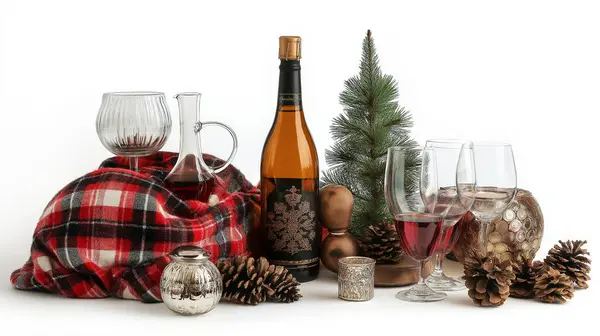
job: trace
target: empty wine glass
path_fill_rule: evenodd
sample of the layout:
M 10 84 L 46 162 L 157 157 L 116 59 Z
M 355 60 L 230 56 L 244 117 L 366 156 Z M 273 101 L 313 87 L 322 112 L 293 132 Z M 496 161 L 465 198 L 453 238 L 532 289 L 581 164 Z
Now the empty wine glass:
M 129 157 L 131 170 L 138 171 L 138 157 L 154 154 L 159 151 L 166 142 L 171 130 L 171 119 L 164 93 L 158 92 L 111 92 L 103 94 L 102 101 L 96 120 L 96 130 L 101 142 L 109 151 L 118 156 Z
M 418 262 L 419 272 L 419 279 L 417 284 L 410 289 L 398 292 L 396 298 L 404 301 L 421 302 L 439 301 L 446 298 L 446 294 L 434 291 L 428 287 L 424 280 L 424 262 L 432 256 L 436 249 L 441 237 L 444 214 L 436 211 L 436 207 L 428 208 L 425 204 L 435 204 L 438 197 L 437 174 L 435 168 L 435 153 L 431 148 L 421 149 L 412 149 L 400 147 L 390 147 L 388 151 L 384 185 L 386 204 L 394 219 L 394 223 L 402 245 L 406 253 Z M 405 185 L 405 170 L 406 162 L 418 156 L 422 156 L 422 161 L 428 165 L 422 165 L 422 172 L 419 179 L 425 179 L 429 182 L 420 184 L 421 190 L 410 191 Z
M 472 199 L 473 203 L 471 211 L 481 224 L 481 240 L 478 248 L 479 252 L 485 254 L 488 252 L 487 239 L 487 233 L 490 223 L 507 208 L 514 198 L 517 190 L 517 176 L 512 146 L 506 143 L 484 142 L 475 142 L 474 149 L 475 168 L 477 172 L 477 185 L 473 191 L 457 189 L 462 194 L 461 198 Z
M 435 154 L 436 160 L 423 161 L 423 172 L 427 172 L 433 169 L 437 172 L 437 200 L 432 204 L 425 204 L 429 208 L 438 207 L 434 211 L 441 212 L 445 214 L 442 232 L 442 237 L 436 251 L 435 258 L 436 263 L 433 271 L 426 280 L 427 285 L 435 290 L 452 291 L 465 289 L 464 281 L 446 276 L 443 271 L 442 264 L 445 254 L 451 250 L 461 234 L 461 226 L 459 222 L 463 215 L 471 208 L 473 198 L 460 198 L 464 193 L 457 193 L 457 187 L 465 191 L 474 191 L 476 184 L 475 164 L 474 160 L 473 143 L 469 141 L 448 139 L 427 140 L 425 148 L 431 148 Z M 421 191 L 434 187 L 427 185 L 431 179 L 421 178 Z M 431 201 L 431 198 L 423 197 L 424 202 Z

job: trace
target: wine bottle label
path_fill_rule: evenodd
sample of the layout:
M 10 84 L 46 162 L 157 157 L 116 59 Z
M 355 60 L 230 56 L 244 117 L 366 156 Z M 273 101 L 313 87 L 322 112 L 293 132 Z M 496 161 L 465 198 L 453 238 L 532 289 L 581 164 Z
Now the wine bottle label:
M 297 179 L 277 178 L 271 179 L 274 184 L 274 190 L 267 195 L 266 210 L 266 224 L 268 244 L 267 249 L 267 257 L 273 264 L 282 265 L 289 269 L 307 268 L 317 266 L 319 262 L 320 232 L 317 209 L 318 201 L 318 179 Z
M 279 106 L 287 106 L 291 105 L 296 106 L 301 105 L 302 100 L 301 95 L 300 93 L 279 93 L 278 102 Z

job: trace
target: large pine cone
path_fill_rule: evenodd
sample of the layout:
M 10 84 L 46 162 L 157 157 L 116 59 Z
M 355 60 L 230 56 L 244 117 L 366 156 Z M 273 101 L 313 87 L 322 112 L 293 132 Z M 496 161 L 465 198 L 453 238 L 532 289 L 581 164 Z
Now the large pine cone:
M 282 266 L 269 265 L 268 260 L 262 257 L 256 260 L 251 257 L 239 256 L 231 261 L 227 260 L 221 261 L 216 265 L 222 275 L 223 285 L 223 298 L 232 301 L 245 304 L 254 305 L 268 300 L 282 302 L 293 302 L 298 300 L 301 296 L 297 287 L 300 283 Z
M 544 263 L 540 261 L 527 260 L 522 262 L 513 263 L 513 269 L 515 276 L 510 289 L 510 296 L 520 298 L 534 298 L 534 293 L 535 277 L 544 269 Z
M 515 278 L 510 259 L 502 262 L 491 253 L 484 257 L 472 253 L 465 258 L 464 271 L 465 274 L 463 278 L 466 280 L 466 287 L 469 289 L 468 294 L 475 304 L 482 306 L 499 306 L 503 304 L 510 295 L 510 287 L 512 282 Z
M 394 264 L 400 262 L 404 253 L 397 233 L 393 224 L 389 222 L 384 222 L 378 225 L 372 225 L 367 228 L 363 239 L 360 243 L 360 247 L 365 257 L 366 256 L 375 259 L 378 264 Z
M 588 288 L 587 281 L 591 279 L 588 273 L 591 271 L 591 260 L 588 251 L 581 247 L 588 242 L 579 240 L 573 241 L 570 240 L 565 242 L 561 241 L 557 244 L 549 251 L 545 261 L 547 265 L 555 269 L 568 276 L 575 284 L 579 288 Z
M 551 303 L 565 303 L 567 299 L 571 299 L 574 294 L 574 288 L 573 283 L 569 277 L 559 271 L 552 268 L 547 268 L 546 271 L 540 273 L 536 278 L 536 282 L 534 288 L 536 298 L 544 302 Z

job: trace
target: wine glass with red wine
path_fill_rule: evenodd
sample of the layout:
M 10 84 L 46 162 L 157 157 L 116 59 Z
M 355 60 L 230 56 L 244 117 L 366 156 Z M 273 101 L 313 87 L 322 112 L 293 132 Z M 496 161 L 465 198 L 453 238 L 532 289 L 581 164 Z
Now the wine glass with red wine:
M 418 262 L 419 268 L 419 279 L 417 284 L 410 289 L 398 292 L 396 298 L 404 301 L 419 302 L 429 302 L 442 300 L 446 298 L 446 294 L 432 290 L 424 281 L 424 262 L 430 258 L 435 252 L 442 236 L 442 228 L 445 214 L 436 207 L 439 190 L 437 186 L 437 172 L 435 168 L 436 156 L 432 148 L 419 149 L 400 147 L 390 147 L 388 151 L 384 184 L 386 203 L 394 219 L 395 227 L 398 233 L 403 248 L 407 254 Z M 405 183 L 405 164 L 420 157 L 422 161 L 420 179 L 426 179 L 428 183 L 423 183 L 415 187 Z
M 473 190 L 464 190 L 458 189 L 459 194 L 462 194 L 461 198 L 468 199 L 472 199 L 473 205 L 471 211 L 481 224 L 481 235 L 479 248 L 474 247 L 475 250 L 483 254 L 487 254 L 493 246 L 488 246 L 487 239 L 487 235 L 488 227 L 492 221 L 503 213 L 513 200 L 517 191 L 517 174 L 512 147 L 509 143 L 486 142 L 474 142 L 474 157 L 477 174 L 477 187 Z
M 437 172 L 437 192 L 438 196 L 434 204 L 426 204 L 427 207 L 438 207 L 437 211 L 445 213 L 442 231 L 442 236 L 435 255 L 435 268 L 425 281 L 432 289 L 440 291 L 454 291 L 466 289 L 463 280 L 451 278 L 444 274 L 442 264 L 445 254 L 451 250 L 457 241 L 461 233 L 462 226 L 460 221 L 464 214 L 471 209 L 473 197 L 460 197 L 466 193 L 458 193 L 456 188 L 460 188 L 464 191 L 474 191 L 476 186 L 476 178 L 473 145 L 471 141 L 448 139 L 436 139 L 426 141 L 425 148 L 430 148 L 434 151 L 436 160 L 423 161 L 423 173 L 433 169 Z M 430 182 L 428 178 L 421 178 L 421 191 L 426 190 L 431 187 L 426 184 Z M 424 202 L 432 199 L 424 198 Z

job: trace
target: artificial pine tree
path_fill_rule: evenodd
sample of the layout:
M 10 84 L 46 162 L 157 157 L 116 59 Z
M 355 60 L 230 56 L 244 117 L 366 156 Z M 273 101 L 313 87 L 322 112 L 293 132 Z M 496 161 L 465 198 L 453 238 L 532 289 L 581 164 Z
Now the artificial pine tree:
M 383 188 L 387 149 L 392 146 L 414 148 L 418 145 L 409 135 L 412 120 L 409 111 L 398 104 L 398 84 L 391 75 L 382 74 L 370 29 L 363 41 L 359 74 L 345 81 L 345 88 L 338 97 L 344 111 L 333 120 L 330 130 L 335 143 L 326 153 L 326 162 L 330 167 L 323 175 L 323 184 L 339 184 L 345 186 L 353 193 L 355 200 L 350 231 L 355 236 L 362 237 L 366 228 L 372 225 L 383 225 L 390 222 L 392 218 L 386 206 Z M 406 188 L 414 191 L 417 187 L 417 178 L 420 164 L 419 157 L 412 156 L 407 163 L 405 173 Z

